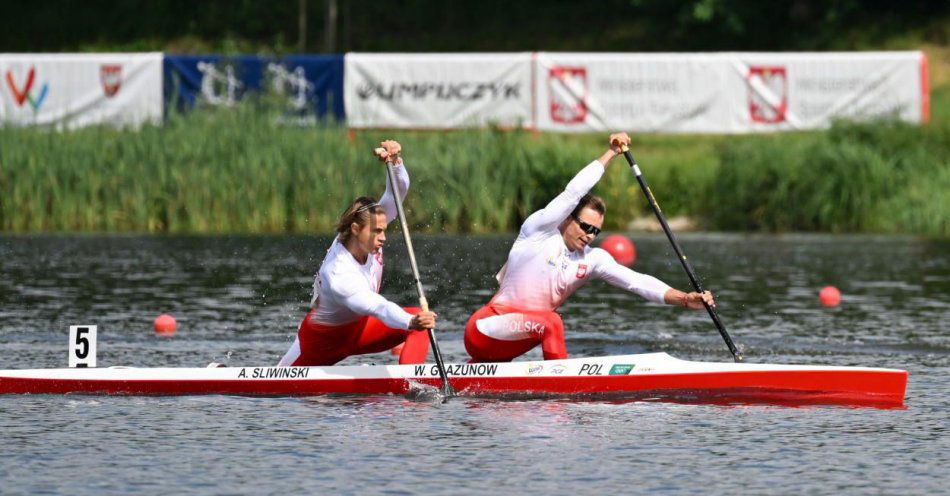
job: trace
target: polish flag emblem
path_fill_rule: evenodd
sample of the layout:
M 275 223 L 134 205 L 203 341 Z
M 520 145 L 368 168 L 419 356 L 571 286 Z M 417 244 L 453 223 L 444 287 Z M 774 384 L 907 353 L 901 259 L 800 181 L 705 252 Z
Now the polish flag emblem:
M 118 93 L 121 87 L 122 81 L 122 66 L 117 64 L 104 64 L 100 66 L 100 79 L 105 96 L 112 97 Z
M 785 121 L 788 108 L 788 92 L 787 73 L 785 67 L 750 67 L 747 77 L 749 111 L 751 120 L 756 123 L 769 124 L 777 124 Z
M 588 112 L 587 101 L 588 94 L 587 71 L 585 67 L 568 67 L 556 66 L 551 68 L 548 75 L 549 103 L 550 116 L 553 122 L 565 124 L 577 124 L 582 123 L 586 120 Z
M 579 264 L 578 269 L 576 274 L 576 278 L 580 279 L 585 277 L 587 274 L 588 266 L 585 264 Z

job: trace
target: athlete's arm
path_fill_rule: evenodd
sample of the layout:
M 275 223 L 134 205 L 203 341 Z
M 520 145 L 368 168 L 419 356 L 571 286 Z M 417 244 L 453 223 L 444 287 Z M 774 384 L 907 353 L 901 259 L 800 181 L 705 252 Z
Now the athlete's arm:
M 364 281 L 352 280 L 338 275 L 333 277 L 328 285 L 323 287 L 323 291 L 332 291 L 338 296 L 337 300 L 353 312 L 359 315 L 366 315 L 374 317 L 382 321 L 389 327 L 396 329 L 409 329 L 413 316 L 394 303 L 366 287 Z
M 374 152 L 378 158 L 386 163 L 391 163 L 395 173 L 400 199 L 404 200 L 407 194 L 410 182 L 408 173 L 400 156 L 401 150 L 401 145 L 395 141 L 389 140 L 381 143 L 381 147 L 376 149 Z M 392 196 L 392 186 L 387 172 L 386 189 L 379 202 L 386 214 L 387 222 L 391 222 L 398 214 L 394 200 Z
M 578 173 L 568 184 L 564 191 L 557 196 L 542 209 L 529 216 L 522 226 L 520 234 L 524 236 L 529 236 L 534 233 L 549 230 L 558 226 L 575 208 L 583 195 L 587 194 L 598 182 L 612 159 L 621 153 L 620 144 L 629 145 L 630 139 L 626 133 L 616 133 L 609 136 L 609 147 L 597 160 L 593 161 Z
M 671 290 L 676 291 L 667 284 L 655 277 L 634 271 L 616 262 L 610 254 L 599 248 L 593 248 L 590 254 L 590 258 L 593 262 L 592 277 L 606 282 L 616 287 L 635 293 L 648 300 L 657 303 L 665 303 L 666 294 Z
M 696 310 L 705 308 L 704 302 L 715 308 L 715 302 L 712 294 L 708 290 L 703 293 L 693 292 L 687 293 L 673 288 L 656 278 L 645 274 L 639 273 L 619 264 L 607 253 L 603 249 L 596 248 L 591 251 L 591 258 L 595 261 L 592 276 L 605 281 L 614 286 L 636 293 L 650 301 L 683 307 Z
M 712 293 L 708 290 L 702 293 L 694 292 L 687 293 L 673 288 L 670 288 L 664 296 L 664 302 L 670 305 L 682 306 L 689 309 L 698 310 L 705 308 L 705 304 L 709 304 L 712 308 L 716 306 Z
M 575 208 L 583 195 L 587 194 L 597 183 L 604 173 L 604 165 L 596 159 L 582 169 L 568 184 L 566 188 L 543 208 L 533 213 L 526 219 L 521 228 L 521 235 L 528 236 L 536 232 L 546 231 L 557 227 Z

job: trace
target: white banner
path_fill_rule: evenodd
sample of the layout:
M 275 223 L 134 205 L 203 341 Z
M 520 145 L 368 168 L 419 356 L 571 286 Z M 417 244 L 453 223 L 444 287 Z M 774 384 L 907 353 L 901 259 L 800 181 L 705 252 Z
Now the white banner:
M 350 53 L 345 56 L 344 90 L 346 115 L 349 126 L 356 128 L 449 128 L 470 127 L 490 124 L 531 127 L 532 95 L 531 72 L 531 53 L 495 54 L 374 54 Z
M 721 97 L 727 76 L 724 65 L 704 54 L 626 54 L 538 53 L 537 58 L 536 83 L 538 128 L 543 130 L 583 132 L 611 130 L 638 131 L 701 132 L 715 126 L 721 128 L 729 113 L 728 105 Z
M 738 133 L 826 128 L 836 118 L 868 118 L 890 115 L 912 122 L 926 121 L 928 110 L 926 60 L 922 52 L 778 53 L 643 54 L 551 53 L 543 52 L 536 54 L 535 84 L 537 127 L 543 131 L 582 132 L 618 130 L 647 132 Z
M 19 125 L 51 125 L 71 128 L 94 124 L 137 125 L 147 122 L 161 122 L 163 109 L 162 80 L 162 53 L 117 53 L 113 54 L 0 54 L 0 123 L 11 123 Z
M 737 109 L 728 129 L 742 131 L 818 129 L 828 127 L 835 118 L 864 119 L 889 116 L 916 123 L 924 122 L 927 118 L 928 95 L 925 57 L 922 52 L 852 52 L 848 53 L 752 53 L 726 54 L 732 75 L 730 88 L 745 87 L 745 94 L 734 89 L 729 92 L 732 108 Z

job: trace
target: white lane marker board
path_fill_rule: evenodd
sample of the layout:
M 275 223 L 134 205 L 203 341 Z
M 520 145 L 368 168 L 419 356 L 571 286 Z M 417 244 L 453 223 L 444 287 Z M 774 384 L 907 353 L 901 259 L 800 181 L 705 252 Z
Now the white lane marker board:
M 87 367 L 92 368 L 96 367 L 97 337 L 97 325 L 74 325 L 69 327 L 69 349 L 68 366 L 71 368 L 78 367 L 83 368 Z

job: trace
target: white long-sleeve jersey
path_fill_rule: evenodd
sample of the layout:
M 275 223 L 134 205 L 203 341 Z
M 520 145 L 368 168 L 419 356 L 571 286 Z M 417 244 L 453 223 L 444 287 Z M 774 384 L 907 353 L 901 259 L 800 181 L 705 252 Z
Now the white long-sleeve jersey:
M 408 329 L 412 316 L 395 303 L 389 301 L 379 294 L 384 262 L 382 249 L 367 257 L 366 263 L 360 264 L 338 239 L 334 239 L 315 277 L 311 305 L 315 310 L 311 318 L 314 322 L 329 326 L 343 325 L 357 320 L 365 316 L 372 316 L 382 321 L 391 328 Z M 387 222 L 391 221 L 398 215 L 387 175 L 387 188 L 379 202 L 385 211 Z M 405 198 L 410 183 L 407 171 L 401 161 L 394 166 L 400 198 Z
M 583 196 L 588 193 L 604 174 L 604 165 L 595 160 L 584 168 L 570 181 L 565 190 L 552 200 L 549 204 L 526 219 L 499 275 L 500 288 L 491 303 L 532 311 L 552 311 L 558 308 L 572 293 L 592 279 L 603 280 L 614 286 L 633 292 L 650 301 L 663 303 L 664 295 L 671 287 L 654 277 L 636 272 L 619 264 L 604 249 L 587 247 L 580 251 L 569 251 L 558 228 L 561 222 L 568 217 Z

